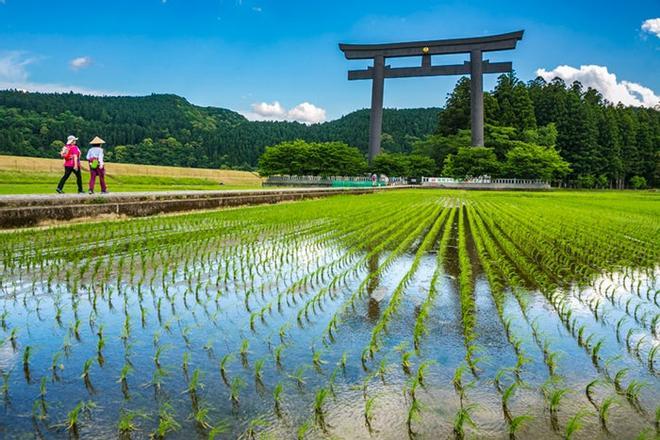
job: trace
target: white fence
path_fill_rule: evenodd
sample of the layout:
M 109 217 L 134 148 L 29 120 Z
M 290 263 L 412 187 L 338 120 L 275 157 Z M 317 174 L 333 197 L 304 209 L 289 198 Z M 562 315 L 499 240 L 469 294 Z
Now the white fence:
M 379 176 L 375 183 L 370 176 L 330 176 L 326 177 L 316 176 L 274 175 L 276 176 L 270 176 L 262 183 L 266 186 L 321 186 L 344 187 L 382 186 L 406 185 L 408 181 L 404 178 L 390 178 L 383 176 Z
M 462 180 L 445 177 L 422 177 L 422 186 L 433 186 L 449 188 L 463 188 L 496 189 L 546 189 L 550 188 L 549 183 L 542 180 L 536 179 L 499 178 L 494 179 L 488 176 L 482 176 L 475 178 Z

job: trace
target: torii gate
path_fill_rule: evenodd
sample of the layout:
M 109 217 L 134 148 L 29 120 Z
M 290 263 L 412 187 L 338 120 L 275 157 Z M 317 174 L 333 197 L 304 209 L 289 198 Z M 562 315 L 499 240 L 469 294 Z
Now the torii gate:
M 490 62 L 482 58 L 483 52 L 488 52 L 515 49 L 518 41 L 522 39 L 524 30 L 511 33 L 482 37 L 401 43 L 356 45 L 357 44 L 339 44 L 339 48 L 348 60 L 365 59 L 373 59 L 373 66 L 365 70 L 353 70 L 348 72 L 348 80 L 372 80 L 372 96 L 369 139 L 369 162 L 380 153 L 383 110 L 384 78 L 397 78 L 427 76 L 462 75 L 469 74 L 471 79 L 471 122 L 473 146 L 484 146 L 483 73 L 504 73 L 512 71 L 512 62 Z M 450 65 L 432 66 L 430 56 L 469 53 L 471 60 L 458 65 Z M 421 67 L 399 67 L 393 68 L 385 64 L 387 58 L 412 57 L 421 55 Z

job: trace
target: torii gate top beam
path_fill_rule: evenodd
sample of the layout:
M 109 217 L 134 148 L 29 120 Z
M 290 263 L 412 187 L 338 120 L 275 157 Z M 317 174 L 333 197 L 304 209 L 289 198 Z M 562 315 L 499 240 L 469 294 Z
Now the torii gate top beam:
M 484 52 L 507 50 L 515 49 L 517 42 L 523 38 L 524 30 L 509 33 L 482 37 L 463 38 L 386 44 L 338 44 L 347 59 L 370 59 L 380 56 L 385 58 L 408 57 L 423 55 L 435 55 L 467 53 L 477 50 Z
M 382 130 L 384 79 L 389 78 L 399 78 L 429 76 L 458 75 L 470 74 L 470 90 L 471 132 L 473 146 L 484 146 L 484 136 L 483 74 L 503 73 L 512 71 L 512 62 L 497 62 L 493 63 L 483 59 L 483 53 L 515 49 L 518 41 L 522 40 L 524 31 L 519 31 L 491 36 L 384 44 L 339 44 L 339 48 L 349 60 L 373 59 L 373 65 L 363 70 L 352 70 L 348 72 L 348 80 L 372 80 L 372 97 L 369 134 L 369 159 L 370 163 L 380 151 Z M 469 61 L 453 65 L 432 65 L 432 56 L 437 55 L 463 54 L 469 54 Z M 421 56 L 421 65 L 409 67 L 392 67 L 386 64 L 387 58 L 412 57 Z

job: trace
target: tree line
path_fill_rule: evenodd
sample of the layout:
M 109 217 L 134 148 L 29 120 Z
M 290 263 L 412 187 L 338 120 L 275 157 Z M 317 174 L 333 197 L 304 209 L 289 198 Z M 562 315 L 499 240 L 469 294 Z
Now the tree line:
M 11 91 L 0 91 L 0 154 L 58 158 L 60 142 L 73 133 L 84 141 L 99 135 L 108 142 L 108 160 L 131 163 L 211 168 L 235 168 L 254 169 L 266 146 L 289 140 L 302 139 L 311 142 L 340 141 L 358 148 L 365 154 L 368 147 L 369 110 L 360 110 L 333 121 L 312 125 L 290 122 L 249 121 L 238 113 L 221 108 L 196 106 L 175 95 L 154 95 L 142 97 L 99 97 L 76 94 L 53 94 L 31 93 Z M 437 124 L 438 108 L 423 109 L 386 109 L 384 116 L 384 145 L 391 151 L 411 151 L 413 142 L 433 132 Z
M 628 107 L 606 101 L 599 92 L 591 88 L 585 89 L 578 81 L 568 85 L 558 78 L 550 82 L 537 78 L 527 83 L 520 81 L 514 74 L 500 75 L 494 90 L 484 94 L 484 107 L 486 123 L 485 146 L 491 149 L 502 166 L 508 151 L 523 144 L 553 147 L 570 167 L 561 178 L 565 185 L 582 187 L 621 188 L 628 186 L 658 186 L 660 182 L 660 108 Z M 462 78 L 448 97 L 446 107 L 440 114 L 436 132 L 414 146 L 418 151 L 422 151 L 434 158 L 440 169 L 449 155 L 456 155 L 461 147 L 469 146 L 470 106 L 470 78 Z
M 525 83 L 512 74 L 500 75 L 494 90 L 484 94 L 485 118 L 485 147 L 471 146 L 470 123 L 470 79 L 462 77 L 448 97 L 445 108 L 440 112 L 434 133 L 412 141 L 411 149 L 392 149 L 384 142 L 384 153 L 376 157 L 371 167 L 362 167 L 363 172 L 373 172 L 394 176 L 446 176 L 461 179 L 482 176 L 539 179 L 570 187 L 595 188 L 643 188 L 660 184 L 660 113 L 659 109 L 627 107 L 607 102 L 595 89 L 585 89 L 577 82 L 567 86 L 560 78 L 548 83 L 541 78 Z M 273 148 L 272 153 L 262 157 L 261 170 L 268 175 L 274 168 L 270 162 L 278 158 L 273 153 L 276 148 L 289 149 L 299 147 L 285 142 Z M 280 155 L 279 171 L 283 174 L 295 174 L 296 170 Z M 347 165 L 338 162 L 333 168 Z
M 227 109 L 195 106 L 175 95 L 154 95 L 143 97 L 94 97 L 75 94 L 46 94 L 0 90 L 0 153 L 30 156 L 56 157 L 62 140 L 71 132 L 86 140 L 100 134 L 108 143 L 108 161 L 210 168 L 232 168 L 255 169 L 268 146 L 284 145 L 312 154 L 309 161 L 281 171 L 317 170 L 322 175 L 350 163 L 351 169 L 395 175 L 444 175 L 464 178 L 487 173 L 492 176 L 536 178 L 555 181 L 567 186 L 613 188 L 653 186 L 660 184 L 660 109 L 629 107 L 608 102 L 594 89 L 584 89 L 580 83 L 566 84 L 560 79 L 547 82 L 540 77 L 525 83 L 512 74 L 500 75 L 494 90 L 484 93 L 485 127 L 485 149 L 470 148 L 470 79 L 462 77 L 447 98 L 445 108 L 384 110 L 382 145 L 384 152 L 369 169 L 360 159 L 339 144 L 355 147 L 364 160 L 368 146 L 369 110 L 359 110 L 336 120 L 320 124 L 306 125 L 294 122 L 255 122 Z M 328 143 L 326 154 L 336 158 L 338 150 L 346 154 L 346 161 L 333 164 L 327 160 L 321 164 L 318 154 L 323 155 L 323 143 Z M 273 172 L 266 167 L 264 160 L 261 166 L 263 173 Z

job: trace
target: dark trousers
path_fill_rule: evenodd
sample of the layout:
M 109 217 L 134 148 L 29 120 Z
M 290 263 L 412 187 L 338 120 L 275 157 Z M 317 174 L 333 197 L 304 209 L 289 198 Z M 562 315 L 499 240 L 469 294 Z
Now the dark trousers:
M 105 172 L 104 168 L 100 168 L 92 169 L 90 167 L 90 175 L 89 190 L 93 192 L 94 190 L 96 177 L 98 176 L 100 183 L 102 192 L 106 192 L 107 189 L 105 181 Z
M 81 170 L 73 167 L 65 167 L 65 172 L 58 185 L 58 189 L 61 190 L 71 174 L 73 172 L 76 176 L 76 181 L 78 189 L 78 192 L 83 192 L 82 183 L 82 179 Z

